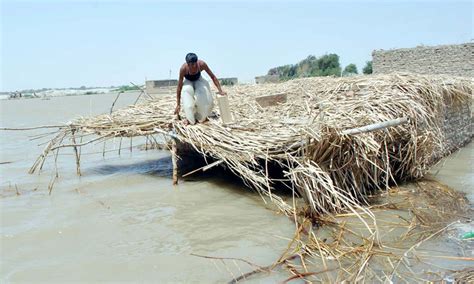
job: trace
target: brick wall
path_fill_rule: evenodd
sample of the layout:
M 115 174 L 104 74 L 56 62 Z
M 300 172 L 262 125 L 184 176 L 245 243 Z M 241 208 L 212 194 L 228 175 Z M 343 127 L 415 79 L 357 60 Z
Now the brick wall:
M 472 137 L 472 114 L 471 103 L 473 102 L 464 103 L 456 101 L 445 101 L 445 106 L 446 104 L 444 116 L 443 131 L 445 135 L 445 153 L 442 154 L 448 154 L 453 151 L 465 145 L 471 141 Z
M 422 74 L 448 74 L 457 76 L 474 77 L 474 43 L 467 43 L 456 45 L 444 45 L 428 47 L 429 46 L 421 46 L 413 48 L 407 48 L 388 50 L 376 50 L 372 52 L 373 62 L 373 73 L 378 74 L 396 72 L 410 72 Z
M 178 85 L 178 80 L 149 80 L 147 81 L 146 82 L 146 92 L 149 94 L 158 94 L 165 93 L 164 90 L 166 90 L 170 88 L 170 87 L 174 87 Z

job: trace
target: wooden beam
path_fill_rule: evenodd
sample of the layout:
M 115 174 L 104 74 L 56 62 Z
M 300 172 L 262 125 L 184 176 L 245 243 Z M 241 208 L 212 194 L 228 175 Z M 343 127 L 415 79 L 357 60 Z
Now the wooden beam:
M 287 100 L 287 94 L 285 93 L 279 93 L 281 94 L 276 94 L 272 95 L 262 96 L 255 98 L 256 102 L 262 107 L 265 107 L 277 105 L 279 103 L 285 103 Z
M 217 97 L 218 107 L 219 105 L 220 116 L 224 124 L 231 123 L 233 122 L 233 118 L 231 112 L 227 95 L 222 96 L 218 95 Z
M 173 185 L 177 185 L 178 183 L 178 172 L 177 157 L 177 153 L 176 140 L 174 139 L 172 139 L 172 157 L 173 175 L 172 173 L 173 181 Z

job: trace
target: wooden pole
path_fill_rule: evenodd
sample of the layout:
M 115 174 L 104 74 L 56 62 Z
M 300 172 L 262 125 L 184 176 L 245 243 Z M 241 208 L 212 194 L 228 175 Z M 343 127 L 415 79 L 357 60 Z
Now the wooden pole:
M 408 122 L 408 118 L 404 117 L 405 118 L 401 118 L 373 124 L 364 126 L 362 127 L 351 129 L 346 130 L 342 131 L 342 134 L 347 135 L 352 135 L 356 134 L 369 132 L 378 130 L 386 128 L 400 125 Z
M 119 91 L 121 92 L 118 92 L 117 96 L 112 104 L 109 114 L 110 115 L 112 114 L 113 108 L 121 93 L 122 95 L 123 91 Z
M 80 156 L 78 152 L 77 146 L 74 146 L 74 149 L 76 161 L 76 169 L 77 175 L 81 176 L 80 163 Z M 73 144 L 76 144 L 75 135 L 74 137 L 75 130 L 72 130 L 72 140 Z
M 177 156 L 177 152 L 176 139 L 173 138 L 172 141 L 172 157 L 173 175 L 172 173 L 173 181 L 173 185 L 177 185 L 178 183 L 178 175 Z

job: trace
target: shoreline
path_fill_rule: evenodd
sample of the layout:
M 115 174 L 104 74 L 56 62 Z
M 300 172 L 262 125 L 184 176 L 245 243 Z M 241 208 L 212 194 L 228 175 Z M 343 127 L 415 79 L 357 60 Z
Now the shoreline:
M 36 95 L 32 95 L 30 94 L 24 95 L 21 97 L 11 97 L 11 95 L 0 95 L 0 100 L 9 100 L 16 101 L 14 100 L 35 99 L 49 99 L 55 97 L 83 96 L 100 95 L 113 94 L 113 93 L 117 94 L 121 91 L 114 91 L 110 90 L 112 91 L 102 92 L 96 92 L 74 93 L 52 93 L 54 94 L 48 93 L 50 94 L 42 93 L 36 93 Z M 140 91 L 138 90 L 130 90 L 132 91 L 127 91 L 121 92 L 124 94 L 134 94 Z

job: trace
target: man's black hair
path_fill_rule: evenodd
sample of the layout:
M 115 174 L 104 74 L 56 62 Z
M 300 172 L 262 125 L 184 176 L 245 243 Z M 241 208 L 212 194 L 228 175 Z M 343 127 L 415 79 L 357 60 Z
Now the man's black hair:
M 198 58 L 196 54 L 194 53 L 188 53 L 185 58 L 187 64 L 188 63 L 193 63 L 197 62 Z

